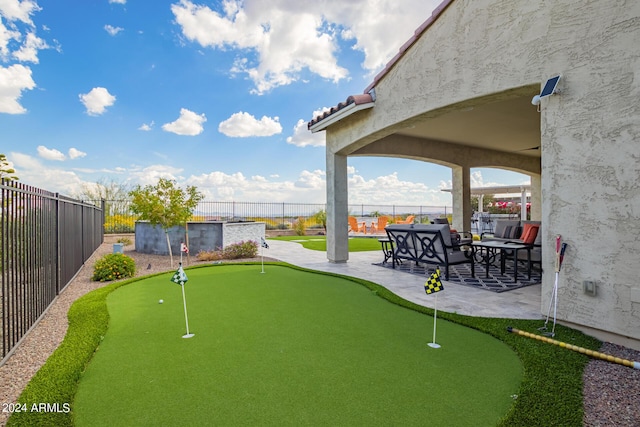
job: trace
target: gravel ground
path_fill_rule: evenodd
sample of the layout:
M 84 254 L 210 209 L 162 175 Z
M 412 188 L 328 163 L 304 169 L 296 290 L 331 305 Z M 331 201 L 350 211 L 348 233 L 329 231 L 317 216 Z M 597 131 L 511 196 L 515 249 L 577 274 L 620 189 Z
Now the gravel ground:
M 93 265 L 98 258 L 112 251 L 112 244 L 104 243 L 90 258 L 78 274 L 59 296 L 41 320 L 23 340 L 12 355 L 0 369 L 0 425 L 4 426 L 9 414 L 3 410 L 6 404 L 15 403 L 20 394 L 32 377 L 63 340 L 67 327 L 67 312 L 74 301 L 85 294 L 110 283 L 91 282 L 90 278 L 93 272 Z M 640 406 L 637 401 L 640 394 L 640 370 L 600 360 L 591 360 L 584 373 L 584 425 L 590 427 L 631 426 L 635 427 L 640 426 Z M 135 259 L 138 269 L 137 276 L 172 270 L 177 268 L 177 261 L 171 269 L 169 257 L 136 253 L 131 245 L 125 248 L 125 253 Z M 604 343 L 600 351 L 607 354 L 634 361 L 640 361 L 640 352 L 610 343 Z M 185 266 L 200 263 L 190 256 L 189 265 L 185 260 Z

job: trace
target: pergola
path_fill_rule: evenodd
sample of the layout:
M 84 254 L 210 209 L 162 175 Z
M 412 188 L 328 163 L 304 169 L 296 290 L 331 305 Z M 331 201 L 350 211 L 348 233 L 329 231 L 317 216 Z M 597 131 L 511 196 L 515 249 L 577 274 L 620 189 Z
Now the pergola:
M 472 187 L 470 190 L 471 195 L 479 195 L 478 211 L 483 212 L 483 197 L 487 194 L 521 194 L 521 206 L 526 206 L 527 200 L 527 196 L 531 194 L 531 185 L 527 184 L 521 185 L 500 186 L 482 187 Z M 521 220 L 527 220 L 527 213 L 526 209 L 521 209 Z M 453 189 L 443 189 L 444 192 L 451 192 Z

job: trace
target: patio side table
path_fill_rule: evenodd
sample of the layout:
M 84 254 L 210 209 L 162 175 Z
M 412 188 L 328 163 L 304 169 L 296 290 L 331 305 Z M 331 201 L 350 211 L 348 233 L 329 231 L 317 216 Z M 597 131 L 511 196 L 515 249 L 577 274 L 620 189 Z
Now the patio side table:
M 387 261 L 391 258 L 393 263 L 394 262 L 393 257 L 393 242 L 391 239 L 387 238 L 382 238 L 377 240 L 380 242 L 384 257 L 383 263 L 387 263 Z

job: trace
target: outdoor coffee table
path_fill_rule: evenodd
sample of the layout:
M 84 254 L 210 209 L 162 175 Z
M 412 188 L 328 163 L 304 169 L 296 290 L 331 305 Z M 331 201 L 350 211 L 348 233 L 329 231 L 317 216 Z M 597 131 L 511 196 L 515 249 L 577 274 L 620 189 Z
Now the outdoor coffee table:
M 472 241 L 473 256 L 478 255 L 485 264 L 486 277 L 489 278 L 489 270 L 490 266 L 499 256 L 501 264 L 501 273 L 505 274 L 505 259 L 512 254 L 514 262 L 514 282 L 517 282 L 518 272 L 518 251 L 523 250 L 527 250 L 528 279 L 531 279 L 531 266 L 530 257 L 531 245 L 494 241 Z

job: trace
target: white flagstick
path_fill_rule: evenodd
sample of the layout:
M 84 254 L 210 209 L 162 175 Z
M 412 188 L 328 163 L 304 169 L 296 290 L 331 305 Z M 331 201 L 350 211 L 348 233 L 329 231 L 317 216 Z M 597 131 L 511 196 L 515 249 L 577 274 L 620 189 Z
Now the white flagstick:
M 262 265 L 262 269 L 261 273 L 265 273 L 264 268 L 264 248 L 267 247 L 268 249 L 268 246 L 266 242 L 262 236 L 261 239 L 261 251 Z
M 189 331 L 188 317 L 187 313 L 186 296 L 185 298 L 184 282 L 181 282 L 182 291 L 184 308 L 185 315 L 186 329 L 186 334 L 181 337 L 184 338 L 190 338 L 194 336 L 196 334 L 191 334 Z
M 438 293 L 436 292 L 434 304 L 434 322 L 433 337 L 433 341 L 427 345 L 433 348 L 438 348 L 442 347 L 440 345 L 436 343 L 436 330 L 437 310 L 437 297 Z

